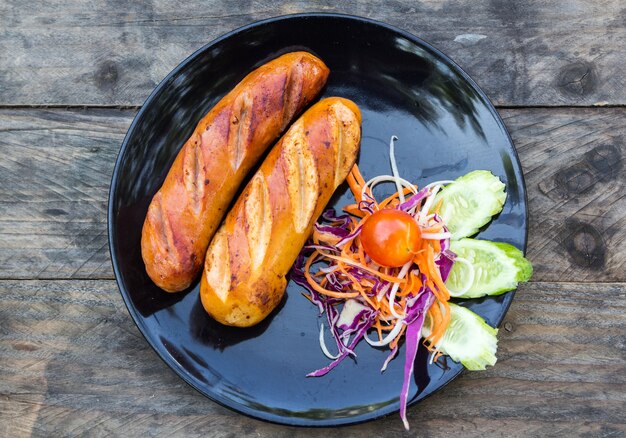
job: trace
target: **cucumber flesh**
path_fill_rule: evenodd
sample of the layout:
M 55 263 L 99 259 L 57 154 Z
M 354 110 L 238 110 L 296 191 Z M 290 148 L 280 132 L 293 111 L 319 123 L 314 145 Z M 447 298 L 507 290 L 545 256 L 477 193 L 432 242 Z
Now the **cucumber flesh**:
M 471 263 L 474 271 L 474 279 L 469 289 L 463 292 L 470 277 L 469 268 L 465 263 L 455 261 L 445 285 L 449 288 L 451 296 L 462 298 L 477 298 L 488 295 L 498 295 L 516 288 L 519 282 L 527 281 L 531 278 L 533 270 L 531 263 L 524 257 L 522 252 L 510 244 L 465 238 L 457 241 L 452 241 L 450 245 L 451 251 Z
M 449 302 L 451 319 L 448 327 L 440 341 L 436 345 L 437 349 L 452 359 L 463 364 L 469 371 L 484 370 L 487 365 L 493 366 L 496 362 L 497 338 L 498 329 L 491 327 L 479 316 L 470 310 Z M 430 333 L 427 322 L 422 330 L 422 337 L 428 337 Z
M 498 177 L 485 170 L 476 170 L 458 178 L 439 192 L 433 203 L 433 209 L 441 202 L 439 213 L 452 235 L 453 240 L 474 235 L 478 232 L 480 228 L 489 222 L 493 216 L 501 212 L 506 199 L 505 186 Z

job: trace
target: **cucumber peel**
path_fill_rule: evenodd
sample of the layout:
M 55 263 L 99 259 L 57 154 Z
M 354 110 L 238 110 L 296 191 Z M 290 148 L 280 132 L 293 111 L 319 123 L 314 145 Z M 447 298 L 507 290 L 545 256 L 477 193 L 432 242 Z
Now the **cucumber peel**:
M 486 170 L 475 170 L 460 177 L 440 191 L 435 198 L 432 211 L 441 202 L 439 214 L 452 234 L 452 240 L 458 239 L 476 234 L 480 228 L 489 222 L 493 216 L 501 212 L 506 199 L 505 186 L 498 177 Z
M 450 322 L 443 336 L 436 345 L 437 349 L 454 360 L 461 363 L 466 369 L 474 371 L 485 370 L 487 365 L 492 366 L 496 364 L 497 340 L 498 329 L 489 326 L 481 317 L 470 310 L 449 302 L 451 317 Z M 427 320 L 422 331 L 422 335 L 425 339 L 430 333 L 428 321 Z
M 474 272 L 474 278 L 472 284 L 467 288 L 467 279 L 471 277 L 470 268 L 464 263 L 455 261 L 445 285 L 449 288 L 451 296 L 462 298 L 477 298 L 488 295 L 498 295 L 516 288 L 519 282 L 525 282 L 531 278 L 533 271 L 532 264 L 523 256 L 523 252 L 510 244 L 465 238 L 460 240 L 451 242 L 450 250 L 460 257 L 466 260 L 472 265 Z

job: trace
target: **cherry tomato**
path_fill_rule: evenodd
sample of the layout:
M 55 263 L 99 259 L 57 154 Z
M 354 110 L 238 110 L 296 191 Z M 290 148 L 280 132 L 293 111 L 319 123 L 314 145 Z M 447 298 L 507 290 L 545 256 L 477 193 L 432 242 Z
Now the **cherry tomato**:
M 361 230 L 360 237 L 365 253 L 376 263 L 382 266 L 393 267 L 399 267 L 410 261 L 419 248 L 421 240 L 421 235 L 419 227 L 413 217 L 407 213 L 396 209 L 384 209 L 375 212 L 367 219 Z

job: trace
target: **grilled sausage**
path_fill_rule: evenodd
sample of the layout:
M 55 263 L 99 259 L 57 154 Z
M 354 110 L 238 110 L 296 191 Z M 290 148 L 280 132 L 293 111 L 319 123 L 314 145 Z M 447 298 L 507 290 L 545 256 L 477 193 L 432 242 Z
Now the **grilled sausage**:
M 244 190 L 215 236 L 208 249 L 200 286 L 201 301 L 206 311 L 221 324 L 244 327 L 253 325 L 264 319 L 281 301 L 287 282 L 285 277 L 311 233 L 313 226 L 337 187 L 343 182 L 355 162 L 360 144 L 360 111 L 353 102 L 340 98 L 327 98 L 314 105 L 297 120 L 272 150 Z
M 141 249 L 147 273 L 157 286 L 169 292 L 176 292 L 187 288 L 200 272 L 208 245 L 245 175 L 297 114 L 319 93 L 326 81 L 329 71 L 321 60 L 306 52 L 293 52 L 274 59 L 249 74 L 202 119 L 175 159 L 161 188 L 152 199 L 142 230 Z

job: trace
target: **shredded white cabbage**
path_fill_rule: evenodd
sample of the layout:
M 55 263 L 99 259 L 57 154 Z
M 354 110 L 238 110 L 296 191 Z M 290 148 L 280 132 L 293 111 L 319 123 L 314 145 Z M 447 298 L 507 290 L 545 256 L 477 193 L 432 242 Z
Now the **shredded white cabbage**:
M 396 178 L 392 175 L 380 175 L 369 180 L 363 187 L 362 192 L 362 196 L 364 196 L 368 187 L 372 191 L 373 187 L 380 183 L 385 182 L 391 182 L 395 183 L 400 182 L 401 188 L 409 188 L 415 195 L 418 191 L 415 185 L 404 179 L 400 177 Z M 399 191 L 402 193 L 402 190 Z
M 390 146 L 389 144 L 390 152 L 390 160 L 392 169 L 392 173 L 395 181 L 396 187 L 399 197 L 401 203 L 405 202 L 404 190 L 400 181 L 399 170 L 398 172 L 397 163 L 395 157 L 395 146 L 394 142 L 399 139 L 396 135 L 392 135 L 390 141 Z
M 338 359 L 339 355 L 340 354 L 334 355 L 332 355 L 327 348 L 324 339 L 324 324 L 321 324 L 320 327 L 319 341 L 321 349 L 325 356 L 332 360 Z
M 390 311 L 394 317 L 399 318 L 403 318 L 404 316 L 397 313 L 395 309 L 396 302 L 395 301 L 397 292 L 399 288 L 400 284 L 398 283 L 394 283 L 391 289 L 389 296 L 389 307 Z M 406 275 L 413 264 L 413 261 L 411 260 L 404 265 L 400 271 L 397 277 L 403 279 Z
M 398 318 L 394 327 L 388 334 L 388 335 L 379 341 L 372 341 L 365 333 L 364 337 L 366 341 L 372 346 L 376 347 L 388 345 L 400 332 L 402 328 L 403 320 Z
M 422 239 L 433 240 L 440 240 L 447 239 L 451 238 L 452 234 L 453 233 L 447 232 L 443 232 L 441 233 L 422 233 L 421 235 Z

